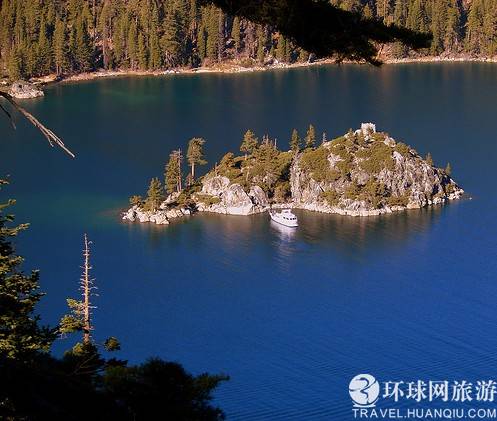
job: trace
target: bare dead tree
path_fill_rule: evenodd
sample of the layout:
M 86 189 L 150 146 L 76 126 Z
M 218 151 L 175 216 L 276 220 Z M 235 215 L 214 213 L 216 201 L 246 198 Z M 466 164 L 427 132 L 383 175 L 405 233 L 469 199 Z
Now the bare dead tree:
M 91 341 L 91 331 L 93 330 L 92 317 L 92 310 L 97 307 L 91 304 L 91 296 L 96 295 L 92 292 L 98 288 L 94 284 L 94 279 L 89 275 L 92 268 L 90 261 L 90 247 L 91 241 L 89 241 L 86 232 L 84 235 L 84 247 L 83 251 L 84 263 L 82 267 L 83 273 L 80 282 L 80 288 L 82 292 L 83 299 L 82 303 L 83 329 L 83 343 L 88 345 Z

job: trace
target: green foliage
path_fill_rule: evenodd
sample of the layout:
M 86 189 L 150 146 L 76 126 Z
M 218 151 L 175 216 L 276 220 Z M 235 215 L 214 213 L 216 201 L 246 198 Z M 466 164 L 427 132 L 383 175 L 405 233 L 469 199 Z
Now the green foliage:
M 338 205 L 339 204 L 340 196 L 335 190 L 329 190 L 321 193 L 321 198 L 330 206 L 334 207 Z
M 376 139 L 369 147 L 357 152 L 357 157 L 364 159 L 359 164 L 364 171 L 371 175 L 378 174 L 381 170 L 386 169 L 392 171 L 395 167 L 395 162 L 392 156 L 393 149 L 382 141 Z
M 290 146 L 291 150 L 295 153 L 299 152 L 301 148 L 301 140 L 297 130 L 295 129 L 293 129 L 290 142 Z
M 183 176 L 182 172 L 181 165 L 183 158 L 181 150 L 176 150 L 171 152 L 169 159 L 165 167 L 164 175 L 166 192 L 170 194 L 174 192 L 181 192 L 182 188 L 182 180 Z
M 236 159 L 233 153 L 227 152 L 222 158 L 219 164 L 216 166 L 214 171 L 216 175 L 224 176 L 228 178 L 232 182 L 236 179 L 241 176 L 241 169 L 240 160 Z
M 191 168 L 191 181 L 193 181 L 195 177 L 195 165 L 204 165 L 208 163 L 204 158 L 203 144 L 204 145 L 206 141 L 202 138 L 192 138 L 189 142 L 188 146 L 187 155 L 187 161 Z
M 388 197 L 389 195 L 385 185 L 372 178 L 361 188 L 361 199 L 365 200 L 371 204 L 373 208 L 378 208 L 382 207 L 384 199 Z
M 247 130 L 245 134 L 240 147 L 240 151 L 246 155 L 246 156 L 254 153 L 256 150 L 258 146 L 258 139 L 255 135 L 254 132 L 249 129 L 250 130 Z
M 121 347 L 120 343 L 117 338 L 116 338 L 112 336 L 105 340 L 104 345 L 105 350 L 109 352 L 117 351 L 121 349 Z
M 354 179 L 346 189 L 344 194 L 347 199 L 356 200 L 358 199 L 360 194 L 361 194 L 361 187 Z
M 39 275 L 36 270 L 27 275 L 21 270 L 24 260 L 21 256 L 16 254 L 12 243 L 19 233 L 28 228 L 27 224 L 11 226 L 14 218 L 11 214 L 5 214 L 5 210 L 15 202 L 11 200 L 0 205 L 0 358 L 10 358 L 25 361 L 32 358 L 41 351 L 47 351 L 55 338 L 55 331 L 48 328 L 39 326 L 39 316 L 34 314 L 36 306 L 44 294 L 39 290 Z M 0 180 L 0 187 L 9 183 L 4 180 Z
M 311 148 L 315 146 L 316 140 L 316 135 L 314 126 L 311 123 L 308 128 L 306 133 L 305 140 L 305 147 L 307 148 Z
M 273 191 L 275 182 L 281 177 L 286 165 L 289 166 L 289 162 L 291 162 L 291 157 L 285 156 L 286 159 L 280 160 L 280 152 L 267 138 L 254 152 L 253 159 L 245 166 L 245 170 L 248 170 L 251 178 L 255 183 L 260 185 L 267 193 L 271 193 Z
M 287 201 L 291 196 L 291 189 L 290 182 L 288 181 L 280 181 L 278 182 L 277 182 L 274 189 L 273 198 L 274 201 L 279 203 Z
M 445 173 L 450 177 L 452 173 L 452 168 L 450 163 L 447 163 L 445 170 Z
M 398 142 L 393 149 L 402 155 L 404 157 L 408 157 L 410 154 L 410 147 L 405 144 L 401 142 Z
M 39 76 L 54 72 L 58 74 L 82 72 L 99 68 L 158 70 L 164 68 L 199 65 L 207 56 L 211 62 L 227 59 L 262 63 L 271 53 L 282 62 L 307 61 L 310 52 L 323 56 L 338 52 L 337 57 L 366 60 L 375 63 L 376 47 L 367 40 L 376 39 L 379 45 L 389 41 L 396 41 L 394 55 L 403 56 L 409 51 L 399 40 L 409 44 L 426 45 L 426 37 L 414 36 L 407 31 L 394 27 L 383 27 L 381 21 L 433 32 L 432 45 L 420 54 L 458 53 L 465 52 L 482 57 L 494 55 L 497 51 L 497 0 L 474 0 L 466 5 L 456 0 L 435 0 L 431 3 L 424 0 L 381 2 L 373 0 L 365 5 L 357 0 L 332 0 L 334 5 L 363 14 L 365 18 L 362 23 L 355 14 L 349 14 L 322 2 L 301 1 L 297 6 L 302 20 L 308 18 L 314 29 L 293 34 L 289 26 L 280 31 L 274 16 L 285 12 L 287 1 L 277 2 L 266 7 L 234 7 L 228 14 L 213 6 L 212 2 L 226 6 L 221 0 L 133 1 L 98 1 L 93 4 L 79 0 L 60 0 L 27 3 L 21 0 L 3 0 L 0 11 L 0 67 L 7 70 L 11 78 Z M 228 17 L 233 11 L 237 12 L 234 20 Z M 354 27 L 353 36 L 347 25 Z M 248 18 L 256 19 L 256 23 L 249 22 Z M 255 16 L 246 15 L 250 9 Z M 331 17 L 329 22 L 324 21 L 326 16 Z
M 307 149 L 302 153 L 300 161 L 300 167 L 311 175 L 313 179 L 318 182 L 327 181 L 335 181 L 339 175 L 330 166 L 328 159 L 330 152 L 325 146 L 320 146 L 315 149 Z
M 409 200 L 407 196 L 392 196 L 394 195 L 387 197 L 387 204 L 390 206 L 403 206 L 403 207 L 407 206 Z
M 155 212 L 163 201 L 164 200 L 163 187 L 159 179 L 157 178 L 152 178 L 150 182 L 149 187 L 147 193 L 147 197 L 144 204 L 143 208 L 147 211 L 151 211 Z
M 130 197 L 129 202 L 131 206 L 135 206 L 142 207 L 144 203 L 142 196 L 136 195 L 134 195 Z
M 64 334 L 68 334 L 83 331 L 85 322 L 84 319 L 85 306 L 83 302 L 79 300 L 68 298 L 66 301 L 68 306 L 70 310 L 70 314 L 64 315 L 59 323 L 59 331 Z
M 207 206 L 209 206 L 220 203 L 221 199 L 218 197 L 205 194 L 201 194 L 199 193 L 195 195 L 196 200 L 201 203 L 203 203 Z
M 431 166 L 433 166 L 434 165 L 433 158 L 432 159 L 431 153 L 428 153 L 425 158 L 426 163 Z

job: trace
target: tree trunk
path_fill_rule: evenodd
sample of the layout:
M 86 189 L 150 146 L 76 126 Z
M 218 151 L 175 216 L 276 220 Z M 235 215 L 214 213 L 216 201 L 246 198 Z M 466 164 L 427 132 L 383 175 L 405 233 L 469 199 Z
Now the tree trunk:
M 90 264 L 89 260 L 90 256 L 89 244 L 88 239 L 86 233 L 84 236 L 84 260 L 83 275 L 82 279 L 83 287 L 84 318 L 83 335 L 83 344 L 89 344 L 91 339 L 90 338 L 91 325 L 90 312 L 90 284 L 91 282 L 89 273 L 90 271 Z

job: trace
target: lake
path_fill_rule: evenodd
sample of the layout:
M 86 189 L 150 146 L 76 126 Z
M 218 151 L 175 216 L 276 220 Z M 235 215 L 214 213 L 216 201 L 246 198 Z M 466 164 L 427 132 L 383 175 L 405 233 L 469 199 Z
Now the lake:
M 54 324 L 66 310 L 65 298 L 77 295 L 83 232 L 87 232 L 92 241 L 93 263 L 100 296 L 95 299 L 96 339 L 114 335 L 123 343 L 118 356 L 136 363 L 154 355 L 180 362 L 191 372 L 227 373 L 232 379 L 217 390 L 216 401 L 232 420 L 252 419 L 352 419 L 348 384 L 354 375 L 367 372 L 382 380 L 473 380 L 497 378 L 497 181 L 497 65 L 479 63 L 385 65 L 380 69 L 355 65 L 329 66 L 233 75 L 212 74 L 110 79 L 49 86 L 45 98 L 22 103 L 62 136 L 77 157 L 74 161 L 58 150 L 49 148 L 39 133 L 18 117 L 18 131 L 13 131 L 5 118 L 0 119 L 1 174 L 11 174 L 11 185 L 0 194 L 18 199 L 14 211 L 18 222 L 30 221 L 32 227 L 19 239 L 18 250 L 27 258 L 27 269 L 40 268 L 42 289 L 47 293 L 39 308 L 45 322 Z M 242 217 L 202 214 L 162 227 L 121 222 L 119 214 L 132 194 L 144 194 L 151 176 L 162 177 L 164 164 L 172 148 L 183 147 L 192 136 L 205 137 L 208 163 L 213 164 L 227 151 L 236 152 L 246 129 L 276 137 L 280 147 L 286 146 L 294 126 L 303 134 L 309 122 L 331 139 L 368 121 L 425 154 L 430 152 L 439 167 L 451 163 L 454 177 L 472 198 L 444 206 L 378 217 L 358 218 L 298 212 L 301 226 L 293 232 L 271 224 L 267 215 Z M 70 340 L 59 341 L 54 349 L 59 354 L 72 345 Z

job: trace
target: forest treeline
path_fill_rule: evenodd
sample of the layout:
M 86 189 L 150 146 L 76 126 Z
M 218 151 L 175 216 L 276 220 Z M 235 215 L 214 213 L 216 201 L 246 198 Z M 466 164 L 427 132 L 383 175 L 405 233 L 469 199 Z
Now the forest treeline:
M 26 78 L 54 73 L 59 75 L 77 73 L 100 69 L 160 70 L 186 66 L 194 67 L 232 60 L 247 66 L 275 61 L 289 63 L 308 60 L 310 55 L 268 26 L 262 26 L 238 17 L 229 16 L 214 6 L 200 6 L 196 0 L 0 0 L 0 71 L 12 79 Z M 431 48 L 420 51 L 421 55 L 462 54 L 483 57 L 497 54 L 497 0 L 332 0 L 333 4 L 349 11 L 356 11 L 365 17 L 378 19 L 388 24 L 393 23 L 418 31 L 431 32 L 433 36 Z M 388 53 L 400 58 L 410 53 L 399 43 Z

